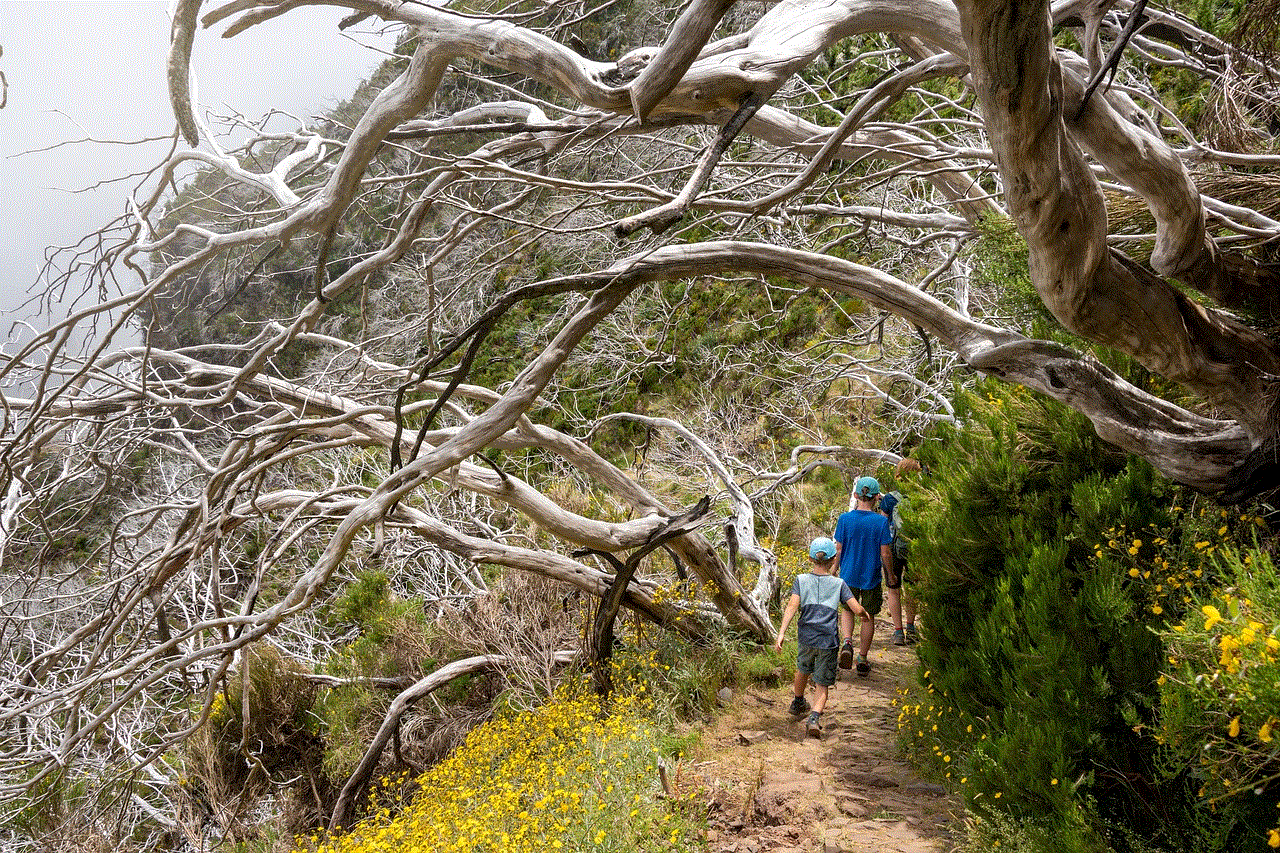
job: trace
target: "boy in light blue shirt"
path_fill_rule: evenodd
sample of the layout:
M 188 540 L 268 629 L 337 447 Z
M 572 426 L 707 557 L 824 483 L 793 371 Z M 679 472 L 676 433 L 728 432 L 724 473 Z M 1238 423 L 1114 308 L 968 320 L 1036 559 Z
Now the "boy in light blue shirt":
M 810 711 L 806 726 L 807 735 L 821 737 L 820 719 L 828 699 L 829 687 L 835 684 L 837 671 L 837 649 L 841 635 L 848 636 L 852 633 L 853 615 L 868 616 L 845 582 L 833 574 L 838 550 L 834 541 L 828 537 L 817 537 L 810 545 L 811 572 L 795 578 L 775 642 L 775 651 L 780 651 L 790 622 L 799 614 L 797 626 L 799 646 L 790 713 L 798 716 Z M 811 676 L 815 687 L 815 697 L 812 708 L 804 696 Z

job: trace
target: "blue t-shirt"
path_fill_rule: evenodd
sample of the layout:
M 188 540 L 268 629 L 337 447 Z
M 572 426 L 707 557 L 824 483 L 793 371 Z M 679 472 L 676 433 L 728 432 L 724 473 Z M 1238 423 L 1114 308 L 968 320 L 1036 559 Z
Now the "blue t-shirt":
M 855 509 L 844 513 L 839 517 L 834 538 L 840 547 L 840 577 L 850 588 L 867 590 L 879 587 L 882 579 L 880 546 L 891 544 L 893 539 L 889 519 L 875 511 Z
M 852 592 L 840 578 L 832 575 L 820 575 L 812 573 L 797 575 L 793 582 L 791 593 L 800 596 L 797 628 L 798 642 L 803 646 L 822 649 L 838 647 L 839 637 L 838 619 L 840 606 L 854 596 Z

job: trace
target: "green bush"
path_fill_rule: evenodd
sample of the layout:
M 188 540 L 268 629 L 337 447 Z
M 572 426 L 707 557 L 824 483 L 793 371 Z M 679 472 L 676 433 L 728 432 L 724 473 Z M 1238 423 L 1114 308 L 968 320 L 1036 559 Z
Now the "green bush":
M 987 828 L 1017 823 L 1023 850 L 1183 850 L 1200 817 L 1184 777 L 1160 772 L 1166 757 L 1150 730 L 1156 718 L 1163 650 L 1158 632 L 1188 606 L 1181 594 L 1154 600 L 1150 576 L 1128 574 L 1133 539 L 1117 540 L 1118 531 L 1164 531 L 1166 544 L 1175 542 L 1177 489 L 1140 462 L 1101 442 L 1083 417 L 1022 389 L 990 382 L 962 398 L 958 411 L 964 429 L 943 427 L 917 453 L 933 472 L 915 495 L 905 531 L 913 538 L 913 576 L 929 629 L 920 648 L 925 695 L 904 705 L 900 722 L 905 741 L 934 762 Z
M 331 778 L 343 778 L 355 769 L 372 734 L 376 731 L 394 694 L 386 689 L 368 686 L 360 680 L 371 677 L 410 677 L 433 668 L 436 662 L 430 627 L 417 601 L 393 597 L 386 576 L 378 570 L 358 575 L 325 610 L 335 623 L 356 632 L 356 636 L 325 661 L 325 672 L 351 682 L 322 691 L 317 697 L 315 712 L 322 722 L 325 741 L 323 772 Z M 447 699 L 449 691 L 459 689 L 455 682 L 439 695 Z
M 1209 531 L 1192 545 L 1214 563 L 1220 584 L 1212 588 L 1192 587 L 1185 620 L 1172 625 L 1162 636 L 1167 644 L 1167 670 L 1161 677 L 1161 710 L 1156 738 L 1164 747 L 1165 773 L 1195 787 L 1197 808 L 1204 826 L 1213 829 L 1204 850 L 1264 851 L 1280 846 L 1280 585 L 1272 556 L 1257 547 L 1218 544 L 1236 529 L 1254 527 L 1255 519 L 1235 513 L 1225 519 L 1212 512 Z

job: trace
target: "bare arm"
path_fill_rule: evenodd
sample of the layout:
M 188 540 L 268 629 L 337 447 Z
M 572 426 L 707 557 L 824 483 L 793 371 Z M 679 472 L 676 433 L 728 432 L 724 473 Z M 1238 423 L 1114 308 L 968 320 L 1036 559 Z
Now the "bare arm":
M 784 638 L 790 623 L 797 613 L 800 605 L 800 595 L 792 593 L 783 616 L 780 625 L 775 641 L 774 647 L 775 651 L 781 651 Z
M 845 602 L 848 612 L 842 611 L 841 618 L 843 620 L 850 614 L 863 618 L 870 618 L 870 615 L 861 604 L 856 597 L 852 597 Z M 852 622 L 850 622 L 848 630 L 842 636 L 848 636 L 852 631 Z
M 896 585 L 899 581 L 893 555 L 891 545 L 881 545 L 880 550 L 881 561 L 886 580 L 892 585 Z

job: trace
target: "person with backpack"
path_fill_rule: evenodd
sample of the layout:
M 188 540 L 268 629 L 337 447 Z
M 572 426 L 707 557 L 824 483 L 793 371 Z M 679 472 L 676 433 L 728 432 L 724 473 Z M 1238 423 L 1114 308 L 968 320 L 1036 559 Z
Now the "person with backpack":
M 846 636 L 839 655 L 839 666 L 845 670 L 855 666 L 858 676 L 869 676 L 871 668 L 868 657 L 874 634 L 876 616 L 883 607 L 882 574 L 892 587 L 897 584 L 891 548 L 892 538 L 888 518 L 875 510 L 880 497 L 880 484 L 874 477 L 864 476 L 856 479 L 853 496 L 854 507 L 839 516 L 834 537 L 839 549 L 840 575 L 864 609 L 860 624 L 859 651 L 855 663 L 852 639 L 852 625 Z
M 798 651 L 790 713 L 799 716 L 810 713 L 805 727 L 810 737 L 821 737 L 821 717 L 826 705 L 830 687 L 835 684 L 837 675 L 837 647 L 842 632 L 847 635 L 852 632 L 852 615 L 867 615 L 846 584 L 833 574 L 838 549 L 834 541 L 827 537 L 818 537 L 811 542 L 809 550 L 811 569 L 809 573 L 797 575 L 775 640 L 774 651 L 780 651 L 790 622 L 797 614 Z M 812 707 L 804 696 L 810 677 L 815 684 L 815 696 Z
M 918 632 L 915 625 L 915 602 L 904 586 L 907 568 L 907 541 L 900 531 L 901 520 L 899 510 L 904 499 L 901 493 L 895 490 L 882 495 L 879 504 L 879 510 L 889 521 L 893 540 L 890 545 L 897 577 L 892 581 L 886 579 L 885 597 L 891 619 L 895 628 L 891 638 L 892 645 L 902 646 L 918 641 Z
M 903 506 L 909 507 L 909 499 L 896 489 L 881 496 L 879 509 L 890 521 L 890 527 L 893 538 L 891 545 L 897 577 L 896 585 L 887 584 L 886 599 L 895 629 L 892 639 L 893 644 L 901 646 L 918 642 L 919 634 L 915 623 L 916 615 L 916 601 L 905 586 L 908 572 L 909 540 L 901 531 Z M 898 484 L 916 474 L 923 474 L 924 470 L 918 461 L 909 457 L 903 457 L 895 467 Z

